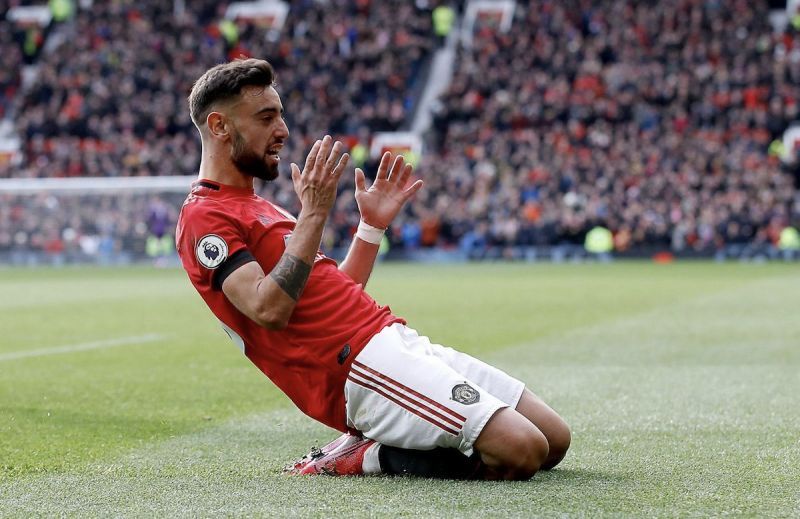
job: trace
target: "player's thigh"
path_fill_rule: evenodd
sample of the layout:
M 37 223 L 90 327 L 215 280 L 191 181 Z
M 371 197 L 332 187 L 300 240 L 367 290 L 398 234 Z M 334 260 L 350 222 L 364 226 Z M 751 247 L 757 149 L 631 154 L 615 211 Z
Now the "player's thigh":
M 550 454 L 543 466 L 548 469 L 561 461 L 569 448 L 571 440 L 570 429 L 563 419 L 539 397 L 525 387 L 523 383 L 499 369 L 469 355 L 441 345 L 431 343 L 427 337 L 418 335 L 413 329 L 406 328 L 405 333 L 422 347 L 428 349 L 455 370 L 476 383 L 509 406 L 535 425 L 547 440 Z M 539 436 L 530 432 L 528 438 L 535 438 L 531 441 L 538 441 Z M 510 423 L 519 422 L 518 417 Z
M 472 446 L 489 420 L 499 410 L 509 406 L 490 393 L 451 368 L 427 350 L 407 341 L 401 324 L 381 330 L 355 358 L 345 386 L 348 425 L 362 432 L 365 436 L 384 444 L 402 448 L 424 450 L 440 447 L 456 448 L 468 456 L 472 451 Z
M 461 374 L 464 378 L 473 382 L 512 408 L 516 407 L 525 387 L 524 383 L 501 370 L 478 359 L 455 349 L 431 342 L 428 337 L 419 335 L 415 330 L 405 327 L 404 332 L 407 341 L 411 341 L 416 347 L 426 350 L 441 360 L 455 371 Z

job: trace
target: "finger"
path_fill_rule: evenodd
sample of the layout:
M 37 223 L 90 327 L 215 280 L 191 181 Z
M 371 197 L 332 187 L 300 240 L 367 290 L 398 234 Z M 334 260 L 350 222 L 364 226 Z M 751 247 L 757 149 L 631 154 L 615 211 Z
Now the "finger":
M 376 177 L 376 181 L 379 180 L 384 180 L 388 179 L 389 164 L 391 160 L 392 154 L 388 151 L 383 154 L 380 162 Z
M 403 195 L 404 201 L 406 201 L 413 197 L 423 186 L 423 182 L 421 179 L 414 182 L 408 189 L 404 190 Z
M 295 163 L 291 163 L 290 165 L 292 181 L 296 192 L 301 184 L 301 171 L 299 167 Z
M 396 185 L 400 188 L 404 188 L 409 179 L 413 170 L 413 166 L 410 164 L 406 164 L 402 169 L 397 176 Z M 394 177 L 392 179 L 394 182 Z
M 362 169 L 358 168 L 355 168 L 355 178 L 356 192 L 362 192 L 366 190 L 365 181 L 365 175 Z
M 320 167 L 325 165 L 326 160 L 330 154 L 331 149 L 332 145 L 332 138 L 327 134 L 322 140 L 321 144 L 318 151 L 316 159 L 315 168 Z
M 317 140 L 312 147 L 307 156 L 306 162 L 304 170 L 309 171 L 313 169 L 315 165 L 318 151 L 321 144 L 321 140 Z
M 397 183 L 399 176 L 401 170 L 404 163 L 404 157 L 401 155 L 397 155 L 392 165 L 391 171 L 388 178 L 391 182 Z
M 328 158 L 325 165 L 325 171 L 329 172 L 334 173 L 337 166 L 337 161 L 340 162 L 340 157 L 342 153 L 343 149 L 343 145 L 340 141 L 336 141 L 333 145 L 331 152 Z
M 334 169 L 332 173 L 338 179 L 342 174 L 349 161 L 350 157 L 348 153 L 344 153 L 341 157 L 338 163 Z

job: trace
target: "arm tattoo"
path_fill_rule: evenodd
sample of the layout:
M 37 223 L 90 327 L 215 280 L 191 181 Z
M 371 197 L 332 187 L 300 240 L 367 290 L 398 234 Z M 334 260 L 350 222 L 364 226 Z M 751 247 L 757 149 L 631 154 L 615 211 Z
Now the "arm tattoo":
M 283 254 L 274 269 L 270 272 L 270 276 L 282 290 L 294 300 L 298 300 L 304 288 L 310 274 L 312 267 L 295 256 L 288 254 Z

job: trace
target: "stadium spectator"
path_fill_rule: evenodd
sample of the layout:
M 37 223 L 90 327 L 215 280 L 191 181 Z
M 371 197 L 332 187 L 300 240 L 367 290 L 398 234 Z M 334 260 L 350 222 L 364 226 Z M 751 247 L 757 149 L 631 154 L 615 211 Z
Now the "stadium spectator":
M 439 44 L 443 44 L 453 27 L 456 15 L 455 9 L 444 1 L 432 10 L 432 20 L 434 28 Z

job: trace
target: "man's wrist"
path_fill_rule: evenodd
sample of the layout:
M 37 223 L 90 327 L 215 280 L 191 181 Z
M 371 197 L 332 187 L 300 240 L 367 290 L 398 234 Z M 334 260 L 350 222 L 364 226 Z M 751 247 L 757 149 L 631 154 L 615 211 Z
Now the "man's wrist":
M 355 236 L 363 241 L 373 244 L 380 244 L 383 238 L 386 229 L 377 228 L 367 223 L 361 218 Z

